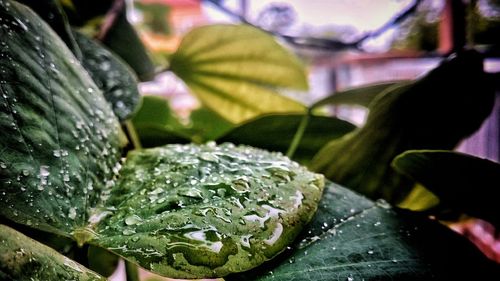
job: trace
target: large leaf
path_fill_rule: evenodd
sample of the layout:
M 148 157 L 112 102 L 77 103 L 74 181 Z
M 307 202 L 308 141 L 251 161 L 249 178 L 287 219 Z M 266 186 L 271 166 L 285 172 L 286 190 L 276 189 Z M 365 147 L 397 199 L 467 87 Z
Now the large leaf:
M 410 177 L 414 180 L 422 184 L 440 198 L 441 203 L 446 204 L 456 210 L 464 212 L 470 215 L 482 218 L 500 226 L 500 209 L 498 203 L 498 198 L 500 198 L 500 164 L 491 161 L 460 153 L 449 151 L 420 151 L 408 151 L 400 155 L 394 159 L 393 164 L 397 171 L 402 173 Z
M 451 149 L 463 138 L 474 132 L 488 115 L 493 105 L 494 95 L 492 85 L 483 71 L 482 57 L 474 51 L 465 51 L 445 60 L 442 64 L 422 78 L 411 84 L 400 86 L 377 97 L 370 106 L 370 112 L 365 126 L 342 138 L 331 142 L 322 149 L 314 158 L 311 165 L 312 169 L 323 173 L 329 178 L 372 198 L 383 198 L 392 202 L 400 202 L 408 192 L 411 185 L 404 185 L 405 179 L 390 168 L 391 159 L 408 149 Z
M 336 92 L 332 95 L 318 101 L 311 106 L 311 108 L 315 108 L 326 105 L 333 104 L 338 105 L 340 104 L 357 105 L 368 107 L 372 101 L 376 98 L 377 95 L 382 94 L 386 91 L 390 91 L 393 89 L 402 85 L 410 83 L 410 81 L 399 81 L 395 82 L 387 82 L 371 84 L 363 86 L 347 89 L 342 91 Z
M 75 38 L 82 52 L 82 64 L 89 73 L 98 87 L 101 89 L 106 99 L 112 106 L 113 111 L 118 117 L 122 121 L 131 117 L 136 110 L 140 100 L 140 96 L 137 86 L 137 79 L 135 75 L 129 67 L 117 57 L 99 43 L 78 32 L 74 32 Z
M 286 153 L 301 121 L 304 116 L 303 114 L 276 114 L 263 116 L 244 123 L 232 130 L 218 140 L 249 145 L 266 149 L 272 151 L 277 151 Z M 355 126 L 348 122 L 336 118 L 317 116 L 309 116 L 309 121 L 295 155 L 296 160 L 306 161 L 310 160 L 325 144 L 334 139 L 340 137 L 354 130 Z
M 382 201 L 374 202 L 330 182 L 327 186 L 316 215 L 310 224 L 302 233 L 299 240 L 284 253 L 269 263 L 252 271 L 227 277 L 226 280 L 273 280 L 277 281 L 308 280 L 328 281 L 335 280 L 473 280 L 498 276 L 500 267 L 480 253 L 471 243 L 435 221 L 395 209 L 391 209 L 387 203 Z
M 237 123 L 259 115 L 263 113 L 280 112 L 303 112 L 304 108 L 301 104 L 280 95 L 271 88 L 279 87 L 284 88 L 307 89 L 307 81 L 303 67 L 297 59 L 283 48 L 268 34 L 253 27 L 242 25 L 213 25 L 194 29 L 184 37 L 178 49 L 171 57 L 170 67 L 206 105 L 228 120 Z
M 171 108 L 168 101 L 164 98 L 156 96 L 143 96 L 141 107 L 132 121 L 142 144 L 145 147 L 152 147 L 172 143 L 184 143 L 190 141 L 201 143 L 216 139 L 231 129 L 234 125 L 224 119 L 211 110 L 204 107 L 199 108 L 191 112 L 187 120 L 181 121 Z
M 106 188 L 106 184 L 114 175 L 113 171 L 120 158 L 119 143 L 119 124 L 99 90 L 62 41 L 31 10 L 14 2 L 2 0 L 0 4 L 0 39 L 0 130 L 4 136 L 0 140 L 0 214 L 16 222 L 68 236 L 75 229 L 87 224 L 99 199 L 99 193 Z
M 106 279 L 64 256 L 52 249 L 29 238 L 11 228 L 4 225 L 0 225 L 0 279 L 5 281 L 28 280 L 36 281 L 57 280 L 68 280 L 89 281 L 106 280 Z
M 106 204 L 108 210 L 115 210 L 95 228 L 96 234 L 91 243 L 100 245 L 139 264 L 147 269 L 169 277 L 182 278 L 218 277 L 252 268 L 272 258 L 279 253 L 293 240 L 304 225 L 312 218 L 323 189 L 323 176 L 309 172 L 283 156 L 243 146 L 206 144 L 202 146 L 188 145 L 172 145 L 131 153 L 121 172 L 121 177 Z

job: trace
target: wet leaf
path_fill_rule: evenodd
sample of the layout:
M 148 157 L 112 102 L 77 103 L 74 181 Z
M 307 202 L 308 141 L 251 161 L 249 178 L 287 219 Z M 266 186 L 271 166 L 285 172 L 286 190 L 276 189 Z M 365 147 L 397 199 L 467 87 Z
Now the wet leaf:
M 193 92 L 203 103 L 226 119 L 234 123 L 238 123 L 265 113 L 280 112 L 304 112 L 304 106 L 297 102 L 278 94 L 273 88 L 288 88 L 306 90 L 308 86 L 304 68 L 298 60 L 275 41 L 270 35 L 250 26 L 240 25 L 212 25 L 194 29 L 184 37 L 178 49 L 171 57 L 170 66 L 171 70 L 184 81 Z
M 128 119 L 134 114 L 140 101 L 140 95 L 137 86 L 137 78 L 130 68 L 120 59 L 113 54 L 106 48 L 99 43 L 78 32 L 73 33 L 82 52 L 82 64 L 88 72 L 96 84 L 102 91 L 107 101 L 111 104 L 113 111 L 121 121 Z
M 494 99 L 494 93 L 492 85 L 483 71 L 482 57 L 473 50 L 460 53 L 443 62 L 442 64 L 414 83 L 400 86 L 377 97 L 370 106 L 370 112 L 365 126 L 340 139 L 332 141 L 319 151 L 311 163 L 311 169 L 323 173 L 332 180 L 372 198 L 383 198 L 394 203 L 400 202 L 409 193 L 412 183 L 398 174 L 390 167 L 391 159 L 408 149 L 451 149 L 463 138 L 469 135 L 479 128 L 484 119 L 490 114 Z
M 154 66 L 146 49 L 133 26 L 128 22 L 124 8 L 117 16 L 112 25 L 101 40 L 103 44 L 110 48 L 113 52 L 123 59 L 135 72 L 140 81 L 147 81 L 153 79 L 155 74 Z
M 311 173 L 283 156 L 244 146 L 206 144 L 201 146 L 191 145 L 172 145 L 130 153 L 127 161 L 121 172 L 121 177 L 106 203 L 107 210 L 114 210 L 96 228 L 96 234 L 91 243 L 100 245 L 156 273 L 175 278 L 221 277 L 230 273 L 248 270 L 272 258 L 283 250 L 296 236 L 301 229 L 312 217 L 322 193 L 323 179 L 321 175 Z
M 500 226 L 500 209 L 496 200 L 500 197 L 500 164 L 495 162 L 465 154 L 449 151 L 436 151 L 416 150 L 405 152 L 394 159 L 393 164 L 397 171 L 407 176 L 420 183 L 439 197 L 441 203 L 446 205 L 458 211 L 464 212 L 470 215 L 482 218 L 493 223 L 497 226 Z
M 11 228 L 4 225 L 0 225 L 0 279 L 5 281 L 26 280 L 40 281 L 53 280 L 68 280 L 89 281 L 106 280 L 106 279 L 64 256 L 52 249 L 27 237 Z
M 336 92 L 332 95 L 318 101 L 311 106 L 311 108 L 315 108 L 331 104 L 339 105 L 341 104 L 354 105 L 358 105 L 368 107 L 372 101 L 376 98 L 377 95 L 382 94 L 386 91 L 390 91 L 393 89 L 402 85 L 412 83 L 409 81 L 397 81 L 391 82 L 376 83 L 358 87 L 347 89 L 342 91 Z
M 498 276 L 499 270 L 498 265 L 489 260 L 464 238 L 436 222 L 413 213 L 391 208 L 389 204 L 384 201 L 373 202 L 343 187 L 327 182 L 324 194 L 315 217 L 296 242 L 285 252 L 274 260 L 249 272 L 226 277 L 225 280 L 273 280 L 277 281 L 312 280 L 322 281 L 341 280 L 472 280 Z
M 87 225 L 93 209 L 99 200 L 99 193 L 106 188 L 106 182 L 114 176 L 113 169 L 120 158 L 118 134 L 121 129 L 100 91 L 65 45 L 31 10 L 14 2 L 0 0 L 0 59 L 0 130 L 4 137 L 0 138 L 0 214 L 18 223 L 67 236 L 76 228 Z
M 240 125 L 218 140 L 222 142 L 226 141 L 241 144 L 245 144 L 273 151 L 277 151 L 286 153 L 301 121 L 304 115 L 300 114 L 273 114 L 255 118 Z M 356 127 L 348 122 L 335 118 L 312 115 L 309 119 L 308 125 L 305 131 L 302 139 L 295 154 L 295 159 L 301 161 L 308 161 L 327 143 L 332 140 L 340 137 L 352 131 Z

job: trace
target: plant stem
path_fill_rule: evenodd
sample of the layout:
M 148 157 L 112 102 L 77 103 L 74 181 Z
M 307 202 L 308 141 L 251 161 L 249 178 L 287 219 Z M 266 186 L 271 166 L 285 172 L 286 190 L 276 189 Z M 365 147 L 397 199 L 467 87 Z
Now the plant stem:
M 301 120 L 291 143 L 286 154 L 288 158 L 292 158 L 302 139 L 304 133 L 309 121 L 310 112 L 309 108 Z
M 128 136 L 135 150 L 136 149 L 141 149 L 142 147 L 137 133 L 133 124 L 131 120 L 128 120 L 124 122 L 128 135 Z
M 125 260 L 126 279 L 128 281 L 140 281 L 137 265 L 129 261 L 127 261 Z

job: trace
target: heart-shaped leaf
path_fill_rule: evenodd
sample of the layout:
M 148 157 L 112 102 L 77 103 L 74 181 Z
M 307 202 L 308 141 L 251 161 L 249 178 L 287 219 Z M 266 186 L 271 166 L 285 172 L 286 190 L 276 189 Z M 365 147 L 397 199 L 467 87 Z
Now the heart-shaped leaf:
M 323 190 L 323 177 L 309 172 L 283 156 L 244 146 L 206 144 L 202 146 L 188 145 L 171 145 L 131 153 L 121 171 L 121 176 L 105 206 L 113 212 L 95 228 L 96 234 L 91 243 L 100 245 L 139 264 L 147 269 L 169 277 L 182 278 L 218 277 L 252 268 L 272 258 L 279 253 L 293 240 L 304 225 L 312 218 Z
M 137 86 L 137 80 L 135 75 L 129 67 L 117 57 L 99 43 L 78 32 L 74 32 L 74 36 L 82 52 L 82 57 L 81 61 L 83 66 L 88 72 L 96 84 L 102 91 L 106 99 L 111 105 L 114 112 L 118 117 L 122 121 L 131 117 L 136 110 L 140 100 L 140 95 Z
M 281 46 L 268 34 L 255 28 L 244 25 L 212 25 L 194 29 L 184 37 L 178 49 L 171 57 L 170 67 L 173 72 L 182 79 L 198 98 L 206 105 L 231 122 L 238 123 L 257 116 L 263 113 L 282 112 L 304 112 L 304 106 L 297 102 L 280 95 L 271 89 L 279 87 L 304 90 L 308 87 L 304 68 L 298 60 Z
M 312 280 L 325 281 L 340 280 L 472 280 L 498 276 L 499 268 L 497 264 L 489 260 L 472 245 L 469 241 L 436 222 L 401 210 L 393 209 L 384 201 L 373 202 L 342 187 L 328 182 L 315 218 L 303 232 L 298 241 L 285 252 L 274 260 L 249 272 L 226 277 L 225 280 L 273 280 L 277 281 Z
M 11 228 L 0 224 L 0 279 L 5 281 L 26 280 L 40 281 L 53 280 L 104 281 L 106 279 L 48 247 L 29 238 Z
M 500 164 L 484 159 L 465 154 L 449 151 L 436 151 L 416 150 L 414 151 L 408 151 L 395 158 L 392 164 L 398 172 L 402 173 L 423 185 L 439 197 L 441 202 L 457 210 L 489 221 L 500 227 L 500 211 L 496 200 L 500 197 Z
M 363 127 L 340 139 L 332 141 L 319 151 L 311 163 L 311 169 L 324 173 L 327 177 L 372 198 L 382 198 L 395 203 L 400 202 L 408 193 L 412 185 L 407 180 L 391 169 L 390 162 L 399 154 L 410 149 L 451 149 L 463 138 L 473 133 L 490 113 L 494 102 L 494 93 L 492 84 L 484 72 L 481 55 L 473 50 L 469 50 L 457 54 L 444 62 L 425 76 L 411 84 L 400 86 L 379 96 L 371 103 L 369 116 L 366 123 Z
M 272 151 L 277 151 L 286 153 L 304 115 L 300 114 L 275 114 L 262 116 L 244 123 L 232 130 L 218 140 L 249 145 L 266 149 Z M 309 117 L 309 121 L 295 155 L 296 160 L 306 161 L 312 158 L 325 144 L 354 130 L 355 126 L 348 122 L 335 118 L 313 115 Z
M 120 126 L 99 90 L 62 41 L 31 10 L 14 2 L 0 1 L 0 41 L 0 130 L 5 135 L 0 140 L 0 185 L 2 189 L 0 196 L 0 214 L 16 222 L 68 236 L 76 228 L 87 225 L 93 209 L 100 200 L 100 192 L 107 188 L 106 184 L 114 175 L 113 171 L 120 158 L 119 139 Z

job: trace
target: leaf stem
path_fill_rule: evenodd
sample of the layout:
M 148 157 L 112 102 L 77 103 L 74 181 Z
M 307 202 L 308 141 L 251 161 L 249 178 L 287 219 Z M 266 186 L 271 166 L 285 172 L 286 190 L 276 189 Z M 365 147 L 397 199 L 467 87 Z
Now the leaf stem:
M 302 118 L 300 122 L 296 132 L 290 145 L 286 154 L 288 158 L 292 158 L 301 141 L 306 128 L 308 124 L 311 111 L 309 108 Z
M 126 278 L 127 281 L 140 281 L 137 265 L 129 261 L 125 260 L 125 264 Z
M 141 149 L 142 147 L 139 137 L 131 120 L 126 120 L 124 124 L 126 128 L 128 135 L 129 138 L 135 150 L 136 149 Z

